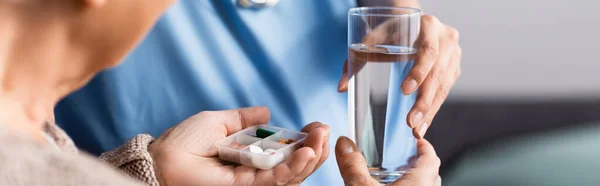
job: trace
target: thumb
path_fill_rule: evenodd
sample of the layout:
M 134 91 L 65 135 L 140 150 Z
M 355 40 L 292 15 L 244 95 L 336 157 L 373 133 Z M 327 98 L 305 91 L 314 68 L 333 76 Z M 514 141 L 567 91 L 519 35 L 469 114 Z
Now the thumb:
M 351 140 L 343 136 L 338 138 L 335 149 L 336 158 L 340 173 L 344 181 L 345 185 L 363 185 L 367 186 L 372 185 L 379 185 L 379 183 L 370 176 L 365 159 L 359 151 L 357 147 Z
M 439 168 L 441 163 L 432 145 L 428 141 L 424 139 L 419 139 L 417 145 L 418 151 L 417 155 L 418 157 L 413 167 L 399 179 L 389 184 L 398 186 L 403 185 L 437 185 L 442 182 L 439 176 Z

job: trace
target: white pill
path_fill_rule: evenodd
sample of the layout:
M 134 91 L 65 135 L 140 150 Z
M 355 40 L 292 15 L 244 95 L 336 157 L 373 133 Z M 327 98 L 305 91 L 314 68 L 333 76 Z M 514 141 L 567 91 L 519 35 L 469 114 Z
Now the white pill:
M 253 155 L 251 157 L 252 165 L 257 168 L 265 170 L 270 169 L 274 167 L 280 163 L 284 161 L 284 155 L 281 153 L 277 153 L 271 154 L 261 153 L 263 154 L 259 154 Z
M 255 153 L 263 153 L 263 149 L 262 149 L 259 147 L 254 145 L 250 145 L 248 146 L 250 151 L 250 152 Z

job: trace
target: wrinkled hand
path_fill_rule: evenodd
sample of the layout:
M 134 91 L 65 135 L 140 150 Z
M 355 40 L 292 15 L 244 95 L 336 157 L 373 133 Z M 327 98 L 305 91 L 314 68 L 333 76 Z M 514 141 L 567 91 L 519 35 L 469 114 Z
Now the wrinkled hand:
M 288 160 L 270 170 L 261 170 L 241 165 L 234 165 L 224 162 L 219 159 L 215 142 L 243 129 L 255 125 L 268 123 L 270 116 L 269 110 L 265 107 L 252 107 L 234 110 L 201 112 L 187 119 L 178 125 L 168 130 L 149 146 L 149 150 L 154 162 L 154 167 L 160 185 L 257 185 L 261 186 L 270 185 L 298 185 L 321 165 L 327 158 L 329 154 L 328 142 L 329 126 L 316 122 L 310 124 L 304 127 L 301 131 L 308 133 L 304 146 L 293 153 Z
M 357 150 L 357 146 L 349 139 L 345 137 L 340 137 L 337 141 L 335 151 L 338 166 L 345 185 L 352 186 L 379 186 L 381 184 L 370 176 L 366 162 L 360 151 Z M 412 168 L 408 171 L 400 178 L 387 185 L 392 186 L 441 186 L 441 178 L 439 174 L 440 159 L 438 158 L 432 145 L 424 139 L 418 139 L 418 148 L 417 159 Z
M 429 15 L 425 15 L 421 17 L 421 25 L 419 37 L 416 41 L 417 53 L 411 57 L 415 60 L 413 68 L 407 75 L 401 87 L 404 94 L 409 95 L 419 89 L 416 102 L 407 117 L 408 124 L 413 130 L 415 137 L 422 138 L 429 127 L 433 119 L 448 95 L 450 90 L 460 75 L 461 48 L 459 45 L 459 35 L 457 30 L 442 23 L 436 17 Z M 388 21 L 378 26 L 366 35 L 362 42 L 366 44 L 398 44 L 404 36 L 393 33 L 396 29 L 398 21 Z M 351 62 L 352 73 L 348 74 L 348 60 L 344 65 L 343 74 L 338 86 L 338 91 L 343 92 L 347 91 L 348 83 L 348 78 L 362 68 L 365 62 Z M 387 60 L 385 55 L 372 57 L 383 61 Z

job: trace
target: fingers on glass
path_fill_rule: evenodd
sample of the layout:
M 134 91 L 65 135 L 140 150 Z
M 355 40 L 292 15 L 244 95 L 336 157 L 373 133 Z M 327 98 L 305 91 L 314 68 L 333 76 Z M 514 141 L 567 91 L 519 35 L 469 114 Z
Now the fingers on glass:
M 434 148 L 428 141 L 424 139 L 420 139 L 417 143 L 417 154 L 418 156 L 414 166 L 416 168 L 424 167 L 429 168 L 433 168 L 438 169 L 441 163 L 440 160 L 437 155 Z
M 432 120 L 448 93 L 448 81 L 454 81 L 454 67 L 448 69 L 448 66 L 453 56 L 455 45 L 448 42 L 442 42 L 440 49 L 441 53 L 436 57 L 438 57 L 427 73 L 425 78 L 420 87 L 417 101 L 407 119 L 409 125 L 414 131 L 415 137 L 419 138 L 423 137 Z M 444 96 L 443 97 L 441 102 L 435 100 L 440 96 Z M 407 92 L 407 86 L 405 86 L 403 91 Z M 411 91 L 417 89 L 410 87 Z M 422 68 L 430 68 L 428 66 Z
M 442 77 L 439 81 L 439 85 L 436 85 L 435 95 L 431 98 L 423 98 L 427 101 L 434 99 L 424 112 L 426 114 L 423 118 L 422 122 L 418 124 L 413 130 L 413 134 L 418 138 L 423 138 L 427 130 L 432 123 L 435 116 L 448 96 L 451 88 L 452 88 L 460 74 L 460 59 L 458 55 L 453 55 Z M 411 112 L 411 113 L 424 111 L 423 109 L 419 109 L 427 106 L 416 106 L 416 111 Z M 413 123 L 414 117 L 411 117 L 409 121 L 411 122 L 411 128 L 414 124 Z
M 411 128 L 417 128 L 423 121 L 424 116 L 429 112 L 434 97 L 436 92 L 437 86 L 431 83 L 423 83 L 419 88 L 417 95 L 417 99 L 413 107 L 407 117 L 407 120 Z
M 417 52 L 415 58 L 415 64 L 413 68 L 409 73 L 406 78 L 402 88 L 404 94 L 408 95 L 415 91 L 418 86 L 424 81 L 433 66 L 438 59 L 439 54 L 440 50 L 439 43 L 439 38 L 440 33 L 439 29 L 440 25 L 439 21 L 434 16 L 424 15 L 421 19 L 421 29 L 420 33 L 419 38 L 416 43 L 417 47 Z M 417 86 L 411 86 L 414 85 L 411 81 L 416 81 Z

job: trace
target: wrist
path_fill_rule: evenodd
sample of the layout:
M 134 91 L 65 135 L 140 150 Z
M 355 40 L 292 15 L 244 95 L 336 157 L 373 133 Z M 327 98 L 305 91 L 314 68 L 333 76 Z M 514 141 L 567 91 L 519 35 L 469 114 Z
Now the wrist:
M 132 177 L 152 186 L 158 185 L 153 167 L 154 163 L 149 151 L 149 147 L 154 139 L 153 137 L 147 134 L 139 134 L 134 137 L 116 149 L 101 154 L 100 159 L 120 169 Z
M 160 186 L 161 185 L 166 185 L 164 182 L 163 178 L 162 173 L 160 170 L 160 162 L 162 162 L 161 158 L 162 154 L 161 148 L 159 147 L 159 143 L 158 143 L 155 141 L 148 145 L 148 151 L 153 162 L 152 167 L 154 171 L 156 179 Z

